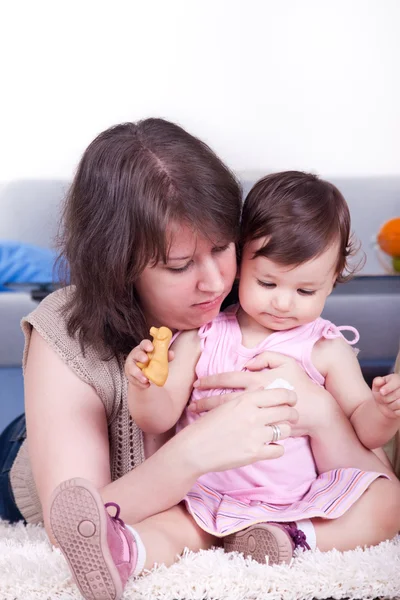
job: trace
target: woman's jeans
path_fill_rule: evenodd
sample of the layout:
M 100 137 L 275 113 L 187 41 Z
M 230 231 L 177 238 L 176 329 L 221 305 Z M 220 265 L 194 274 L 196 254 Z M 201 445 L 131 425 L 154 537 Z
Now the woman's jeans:
M 13 522 L 24 520 L 20 512 L 15 503 L 10 481 L 10 472 L 17 454 L 26 436 L 26 428 L 25 415 L 21 415 L 9 424 L 0 436 L 0 519 L 4 519 Z

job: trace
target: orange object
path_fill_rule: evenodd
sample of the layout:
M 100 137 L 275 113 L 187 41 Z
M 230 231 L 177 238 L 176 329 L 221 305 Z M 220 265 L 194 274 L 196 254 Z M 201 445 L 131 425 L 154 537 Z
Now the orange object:
M 169 328 L 163 326 L 159 328 L 151 327 L 150 333 L 153 338 L 153 342 L 154 350 L 148 354 L 149 358 L 147 365 L 138 362 L 137 364 L 144 374 L 150 381 L 158 386 L 163 386 L 167 380 L 168 374 L 168 355 L 169 345 L 173 334 Z
M 382 251 L 389 255 L 393 257 L 400 257 L 400 216 L 389 220 L 382 225 L 378 233 L 377 238 L 377 242 Z

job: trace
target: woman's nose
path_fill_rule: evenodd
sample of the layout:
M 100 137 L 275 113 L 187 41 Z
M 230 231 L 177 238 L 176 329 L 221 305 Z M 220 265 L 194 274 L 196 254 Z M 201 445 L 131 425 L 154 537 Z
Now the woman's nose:
M 223 292 L 224 288 L 224 280 L 223 275 L 221 271 L 217 262 L 211 259 L 204 263 L 201 268 L 198 285 L 199 290 L 210 293 L 219 294 Z

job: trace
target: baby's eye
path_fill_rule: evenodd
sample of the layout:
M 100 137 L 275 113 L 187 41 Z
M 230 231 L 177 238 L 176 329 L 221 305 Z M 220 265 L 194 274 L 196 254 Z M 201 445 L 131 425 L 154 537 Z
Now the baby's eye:
M 298 289 L 298 293 L 302 295 L 310 296 L 315 294 L 315 292 L 314 290 L 310 290 Z
M 275 287 L 276 287 L 276 285 L 275 283 L 260 281 L 262 280 L 257 280 L 257 282 L 261 287 L 265 287 L 271 289 Z

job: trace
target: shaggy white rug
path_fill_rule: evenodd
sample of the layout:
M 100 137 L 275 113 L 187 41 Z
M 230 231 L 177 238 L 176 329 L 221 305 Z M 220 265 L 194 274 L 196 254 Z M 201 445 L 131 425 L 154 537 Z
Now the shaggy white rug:
M 236 554 L 224 554 L 221 549 L 206 551 L 196 554 L 188 553 L 177 563 L 168 569 L 162 566 L 134 581 L 129 581 L 123 600 L 280 600 L 343 599 L 400 598 L 400 535 L 394 541 L 382 543 L 376 548 L 341 553 L 336 551 L 325 553 L 300 553 L 294 560 L 291 566 L 268 567 L 243 558 Z M 51 547 L 41 526 L 25 526 L 21 523 L 12 526 L 0 520 L 0 600 L 79 600 L 81 596 L 72 582 L 65 562 L 60 552 Z

